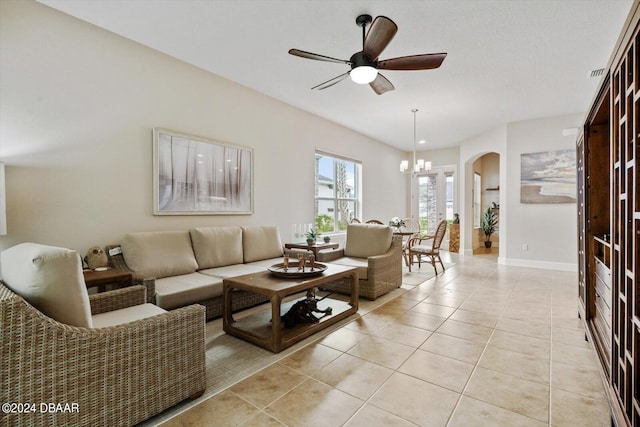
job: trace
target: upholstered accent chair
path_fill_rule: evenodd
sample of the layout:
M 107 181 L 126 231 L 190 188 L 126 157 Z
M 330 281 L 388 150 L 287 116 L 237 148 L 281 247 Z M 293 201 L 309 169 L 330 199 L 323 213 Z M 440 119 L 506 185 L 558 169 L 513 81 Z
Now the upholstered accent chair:
M 386 293 L 401 286 L 402 282 L 402 240 L 400 236 L 394 236 L 390 227 L 384 225 L 351 223 L 347 227 L 346 240 L 344 249 L 318 252 L 318 261 L 357 267 L 359 279 L 359 295 L 364 298 L 373 300 Z M 351 292 L 350 284 L 340 281 L 325 288 L 347 294 Z
M 82 272 L 81 259 L 77 251 L 31 243 L 22 243 L 0 253 L 3 280 L 0 287 L 0 402 L 33 403 L 37 405 L 35 412 L 1 414 L 0 424 L 15 426 L 132 426 L 184 400 L 201 395 L 205 389 L 205 308 L 196 304 L 169 312 L 146 302 L 146 287 L 138 285 L 94 295 L 88 295 Z M 64 411 L 41 411 L 41 404 L 69 404 Z
M 416 235 L 410 238 L 407 244 L 409 263 L 409 272 L 417 259 L 419 269 L 421 267 L 422 257 L 427 258 L 430 263 L 433 267 L 437 276 L 436 260 L 439 261 L 444 271 L 445 269 L 444 265 L 440 257 L 440 248 L 447 229 L 447 220 L 441 220 L 434 235 Z

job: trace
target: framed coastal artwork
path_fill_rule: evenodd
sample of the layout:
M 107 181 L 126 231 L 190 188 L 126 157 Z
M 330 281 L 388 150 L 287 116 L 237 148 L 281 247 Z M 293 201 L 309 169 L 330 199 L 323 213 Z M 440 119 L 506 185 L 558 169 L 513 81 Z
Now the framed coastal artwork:
M 190 215 L 253 214 L 253 149 L 224 143 L 178 132 L 157 128 L 153 128 L 153 210 L 155 215 Z
M 521 154 L 521 204 L 541 204 L 576 203 L 576 152 L 572 149 Z

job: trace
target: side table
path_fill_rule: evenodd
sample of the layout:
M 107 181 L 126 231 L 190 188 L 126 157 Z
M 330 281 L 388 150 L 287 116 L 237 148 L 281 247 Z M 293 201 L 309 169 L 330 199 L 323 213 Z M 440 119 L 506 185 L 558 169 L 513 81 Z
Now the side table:
M 337 243 L 323 243 L 317 242 L 311 245 L 304 243 L 285 243 L 285 249 L 302 249 L 310 251 L 315 255 L 313 256 L 317 259 L 319 251 L 325 249 L 337 249 L 340 245 Z
M 103 271 L 87 270 L 83 270 L 84 279 L 87 288 L 94 287 L 98 287 L 98 292 L 104 292 L 107 285 L 117 285 L 117 287 L 126 287 L 132 285 L 132 273 L 116 269 L 108 269 Z

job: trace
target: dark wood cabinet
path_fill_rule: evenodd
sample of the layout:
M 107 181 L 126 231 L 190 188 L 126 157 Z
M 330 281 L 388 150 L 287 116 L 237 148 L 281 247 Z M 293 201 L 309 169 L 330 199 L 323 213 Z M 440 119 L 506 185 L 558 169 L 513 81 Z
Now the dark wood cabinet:
M 640 241 L 640 93 L 640 6 L 636 0 L 609 63 L 599 91 L 585 122 L 584 131 L 577 143 L 578 223 L 578 250 L 580 314 L 584 321 L 588 338 L 593 340 L 602 364 L 604 377 L 608 380 L 608 392 L 615 424 L 640 427 L 640 270 L 639 263 Z

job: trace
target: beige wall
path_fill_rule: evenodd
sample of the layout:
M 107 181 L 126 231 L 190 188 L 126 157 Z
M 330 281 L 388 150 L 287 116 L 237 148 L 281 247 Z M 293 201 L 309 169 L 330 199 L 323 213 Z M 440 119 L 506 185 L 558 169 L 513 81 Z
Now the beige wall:
M 314 152 L 316 148 L 361 160 L 363 164 L 364 198 L 363 217 L 388 218 L 405 215 L 404 207 L 407 197 L 406 178 L 397 171 L 404 153 L 396 149 L 91 25 L 31 1 L 2 1 L 0 6 L 0 161 L 6 163 L 8 236 L 0 236 L 0 250 L 26 240 L 74 248 L 83 253 L 91 246 L 118 242 L 128 231 L 183 229 L 194 226 L 219 225 L 273 224 L 279 225 L 284 240 L 289 239 L 291 224 L 313 222 Z M 254 148 L 255 214 L 240 216 L 153 216 L 152 211 L 152 130 L 156 126 Z

